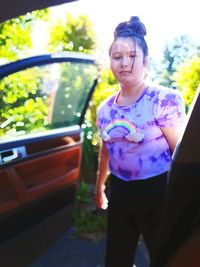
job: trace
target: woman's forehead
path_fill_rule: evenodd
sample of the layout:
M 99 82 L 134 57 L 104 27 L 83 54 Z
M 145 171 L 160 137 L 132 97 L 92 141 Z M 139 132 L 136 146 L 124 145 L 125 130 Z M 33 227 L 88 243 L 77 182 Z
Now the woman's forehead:
M 133 39 L 129 38 L 118 38 L 113 42 L 111 50 L 112 53 L 118 51 L 122 50 L 123 48 L 123 50 L 132 51 L 138 51 L 139 48 L 137 44 Z

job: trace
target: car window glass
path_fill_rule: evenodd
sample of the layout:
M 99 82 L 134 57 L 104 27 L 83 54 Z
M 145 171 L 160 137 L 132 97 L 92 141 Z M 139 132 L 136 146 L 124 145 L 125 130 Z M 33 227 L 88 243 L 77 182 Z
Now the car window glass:
M 85 106 L 88 96 L 88 95 L 96 77 L 96 69 L 94 65 L 86 63 L 68 62 L 63 62 L 61 63 L 54 63 L 41 66 L 32 67 L 9 75 L 0 80 L 0 134 L 0 138 L 8 138 L 16 136 L 20 136 L 25 134 L 38 132 L 69 126 L 80 124 L 80 118 Z

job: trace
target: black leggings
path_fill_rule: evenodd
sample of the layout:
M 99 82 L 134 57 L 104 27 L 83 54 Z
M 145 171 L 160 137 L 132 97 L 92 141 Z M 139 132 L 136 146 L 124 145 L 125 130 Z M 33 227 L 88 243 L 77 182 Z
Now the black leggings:
M 163 203 L 164 192 L 166 187 L 166 180 L 167 172 L 158 176 L 144 180 L 126 182 L 111 174 L 110 176 L 111 190 L 108 209 L 107 232 L 105 267 L 132 267 L 134 263 L 134 258 L 139 236 L 142 235 L 149 250 L 150 260 L 153 256 L 155 247 L 156 237 L 161 217 L 161 211 Z

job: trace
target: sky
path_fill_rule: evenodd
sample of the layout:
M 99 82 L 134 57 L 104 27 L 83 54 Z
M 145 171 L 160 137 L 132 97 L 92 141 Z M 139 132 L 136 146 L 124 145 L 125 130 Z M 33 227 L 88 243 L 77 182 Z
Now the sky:
M 174 38 L 183 34 L 190 35 L 192 39 L 200 43 L 199 21 L 198 21 L 200 6 L 199 0 L 169 0 L 165 1 L 159 0 L 112 0 L 79 0 L 74 2 L 61 5 L 52 8 L 55 19 L 57 17 L 62 17 L 65 12 L 70 12 L 72 15 L 77 16 L 81 14 L 88 15 L 90 19 L 94 24 L 96 34 L 99 45 L 99 50 L 102 55 L 106 57 L 109 46 L 112 41 L 114 29 L 119 22 L 127 20 L 132 16 L 139 16 L 141 21 L 144 23 L 147 29 L 147 34 L 146 39 L 149 47 L 150 55 L 155 60 L 161 57 L 164 45 L 168 42 L 170 43 Z

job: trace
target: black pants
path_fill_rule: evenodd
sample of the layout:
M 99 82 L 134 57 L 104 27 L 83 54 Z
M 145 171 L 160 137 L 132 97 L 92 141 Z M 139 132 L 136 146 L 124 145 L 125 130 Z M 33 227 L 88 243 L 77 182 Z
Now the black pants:
M 144 180 L 125 182 L 111 174 L 110 177 L 111 187 L 110 185 L 111 190 L 108 209 L 107 230 L 106 256 L 105 261 L 105 267 L 132 267 L 134 263 L 134 258 L 139 236 L 142 235 L 147 246 L 148 247 L 150 259 L 153 257 L 155 246 L 156 238 L 161 217 L 161 212 L 163 203 L 164 193 L 166 185 L 166 173 L 146 180 Z

